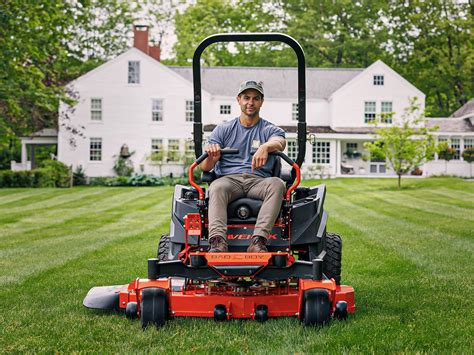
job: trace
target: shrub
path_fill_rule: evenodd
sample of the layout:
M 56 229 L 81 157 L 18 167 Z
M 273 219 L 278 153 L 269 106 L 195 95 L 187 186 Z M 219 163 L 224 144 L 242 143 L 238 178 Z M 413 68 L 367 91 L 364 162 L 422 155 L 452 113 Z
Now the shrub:
M 160 178 L 155 176 L 149 175 L 135 175 L 131 177 L 130 177 L 128 181 L 128 184 L 132 186 L 162 186 L 166 184 L 165 182 L 165 178 Z
M 474 148 L 467 148 L 463 151 L 462 156 L 464 160 L 465 161 L 469 163 L 474 162 Z
M 69 187 L 70 185 L 71 174 L 70 170 L 67 165 L 59 161 L 55 160 L 48 160 L 43 162 L 41 167 L 46 171 L 44 172 L 50 174 L 54 182 L 54 187 Z
M 55 181 L 54 177 L 51 173 L 51 170 L 43 168 L 40 168 L 32 170 L 34 173 L 33 185 L 30 187 L 55 187 Z
M 86 178 L 85 172 L 82 166 L 80 165 L 78 166 L 77 166 L 73 174 L 73 185 L 75 186 L 86 185 L 87 181 L 87 176 Z

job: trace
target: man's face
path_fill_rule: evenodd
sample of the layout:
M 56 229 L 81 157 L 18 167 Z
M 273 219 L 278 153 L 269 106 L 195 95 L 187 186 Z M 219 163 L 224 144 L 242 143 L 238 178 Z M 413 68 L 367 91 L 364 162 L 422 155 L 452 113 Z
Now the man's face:
M 241 93 L 237 98 L 237 100 L 242 112 L 243 113 L 250 117 L 258 116 L 261 107 L 263 103 L 263 98 L 261 93 L 256 90 L 252 89 L 248 89 Z

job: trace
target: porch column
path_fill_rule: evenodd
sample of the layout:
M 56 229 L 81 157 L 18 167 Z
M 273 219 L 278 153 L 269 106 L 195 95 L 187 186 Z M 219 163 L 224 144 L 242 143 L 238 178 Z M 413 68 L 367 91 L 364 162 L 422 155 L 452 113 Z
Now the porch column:
M 36 168 L 35 155 L 35 146 L 36 145 L 32 144 L 30 146 L 30 153 L 31 165 L 31 169 L 35 169 Z
M 24 167 L 26 165 L 27 161 L 27 147 L 26 143 L 22 141 L 21 144 L 21 163 Z
M 342 155 L 341 150 L 341 141 L 342 140 L 338 139 L 336 141 L 336 176 L 340 176 L 341 174 L 341 159 Z

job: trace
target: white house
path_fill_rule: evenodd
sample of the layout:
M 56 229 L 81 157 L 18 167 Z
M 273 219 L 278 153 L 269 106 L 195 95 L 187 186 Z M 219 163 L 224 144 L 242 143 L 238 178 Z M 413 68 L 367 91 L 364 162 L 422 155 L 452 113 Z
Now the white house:
M 113 167 L 122 146 L 126 145 L 134 153 L 131 157 L 136 172 L 159 175 L 181 175 L 184 171 L 183 156 L 192 156 L 193 106 L 192 71 L 190 67 L 168 67 L 159 62 L 159 49 L 148 46 L 148 28 L 135 28 L 135 47 L 73 81 L 68 86 L 78 94 L 79 102 L 73 109 L 61 103 L 58 139 L 58 160 L 74 167 L 82 166 L 89 177 L 114 175 Z M 306 69 L 308 138 L 304 171 L 305 176 L 323 175 L 330 176 L 355 175 L 392 175 L 383 162 L 364 161 L 360 158 L 364 153 L 363 143 L 372 139 L 373 128 L 368 122 L 378 114 L 386 112 L 395 112 L 393 121 L 397 120 L 412 97 L 416 97 L 424 109 L 425 95 L 396 72 L 379 60 L 364 69 Z M 261 116 L 284 128 L 288 139 L 287 151 L 290 156 L 296 157 L 297 73 L 295 68 L 215 67 L 202 69 L 203 99 L 203 119 L 205 138 L 216 125 L 240 114 L 235 97 L 240 82 L 249 79 L 262 80 L 266 93 Z M 436 123 L 440 123 L 441 130 L 436 133 L 442 139 L 447 139 L 459 150 L 473 145 L 474 133 L 471 116 L 464 116 L 446 119 L 432 119 Z M 469 175 L 469 167 L 459 154 L 456 160 L 449 163 L 448 174 Z M 446 162 L 434 161 L 421 168 L 425 175 L 445 173 Z

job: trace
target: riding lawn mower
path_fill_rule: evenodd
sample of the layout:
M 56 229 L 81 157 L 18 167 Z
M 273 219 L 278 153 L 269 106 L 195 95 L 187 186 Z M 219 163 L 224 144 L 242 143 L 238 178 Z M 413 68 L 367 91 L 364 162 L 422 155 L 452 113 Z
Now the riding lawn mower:
M 347 314 L 355 312 L 354 287 L 340 284 L 341 270 L 342 242 L 340 236 L 326 231 L 328 215 L 323 208 L 326 192 L 325 184 L 309 187 L 299 186 L 301 175 L 300 169 L 304 160 L 306 140 L 305 58 L 301 47 L 291 36 L 275 33 L 249 33 L 245 34 L 219 34 L 208 37 L 196 48 L 193 61 L 194 107 L 194 137 L 196 160 L 189 168 L 188 173 L 190 186 L 175 185 L 172 207 L 170 233 L 159 240 L 157 257 L 148 259 L 148 274 L 146 279 L 138 278 L 128 285 L 93 287 L 83 301 L 84 306 L 95 309 L 123 310 L 128 318 L 140 318 L 142 327 L 153 325 L 161 327 L 172 317 L 206 317 L 221 321 L 237 318 L 253 319 L 262 322 L 272 317 L 291 316 L 299 318 L 304 325 L 326 325 L 333 318 L 346 320 Z M 268 253 L 245 253 L 252 235 L 262 201 L 244 197 L 231 202 L 227 208 L 228 225 L 227 238 L 230 252 L 210 253 L 208 239 L 208 198 L 206 189 L 195 182 L 193 173 L 196 167 L 207 157 L 207 153 L 202 153 L 203 129 L 201 118 L 201 87 L 200 58 L 205 48 L 216 42 L 240 42 L 245 41 L 276 41 L 288 44 L 296 53 L 298 60 L 298 154 L 296 162 L 281 152 L 272 153 L 278 155 L 273 171 L 273 176 L 279 176 L 287 185 L 286 195 L 282 197 L 281 211 L 267 240 Z M 210 184 L 217 177 L 212 173 L 203 173 L 202 181 Z M 234 148 L 224 148 L 222 154 L 238 154 Z M 292 170 L 284 172 L 281 166 L 281 161 L 286 162 Z

